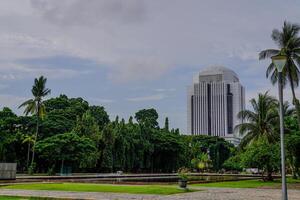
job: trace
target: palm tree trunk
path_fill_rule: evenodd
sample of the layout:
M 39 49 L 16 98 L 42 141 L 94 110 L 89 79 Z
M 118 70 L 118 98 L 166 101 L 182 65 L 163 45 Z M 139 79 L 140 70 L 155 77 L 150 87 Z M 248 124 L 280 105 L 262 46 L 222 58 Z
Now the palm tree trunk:
M 34 142 L 32 149 L 32 156 L 31 165 L 33 165 L 35 156 L 35 147 L 38 135 L 39 127 L 39 116 L 37 116 L 36 130 Z
M 298 126 L 300 131 L 300 107 L 299 100 L 295 97 L 293 97 L 294 99 L 294 103 L 296 110 L 297 117 L 298 121 Z M 292 95 L 294 96 L 294 94 Z
M 268 171 L 267 174 L 267 181 L 273 181 L 272 172 Z
M 39 129 L 39 123 L 40 107 L 40 103 L 38 100 L 37 105 L 37 109 L 36 118 L 37 116 L 36 131 L 35 138 L 32 151 L 32 157 L 31 166 L 33 166 L 35 155 L 35 147 L 37 140 Z
M 300 108 L 299 101 L 296 97 L 295 93 L 294 84 L 292 80 L 291 74 L 289 72 L 289 77 L 291 89 L 293 98 L 293 104 L 295 107 L 297 116 L 299 131 L 300 129 Z

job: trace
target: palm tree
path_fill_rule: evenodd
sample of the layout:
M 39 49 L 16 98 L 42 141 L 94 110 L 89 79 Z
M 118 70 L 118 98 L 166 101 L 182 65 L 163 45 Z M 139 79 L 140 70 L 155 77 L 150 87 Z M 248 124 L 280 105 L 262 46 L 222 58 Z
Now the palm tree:
M 300 74 L 299 70 L 300 62 L 300 38 L 298 35 L 300 31 L 300 25 L 296 24 L 292 24 L 285 21 L 281 31 L 277 29 L 274 29 L 271 35 L 272 40 L 276 43 L 279 49 L 267 49 L 259 53 L 259 60 L 269 58 L 275 55 L 282 54 L 287 56 L 287 62 L 283 70 L 283 83 L 285 86 L 288 81 L 292 92 L 293 100 L 294 107 L 295 105 L 298 122 L 299 130 L 300 128 L 300 105 L 298 100 L 295 94 L 295 87 L 298 87 Z M 278 77 L 277 70 L 272 62 L 267 69 L 266 74 L 267 78 L 269 77 L 273 85 L 278 81 Z
M 238 113 L 238 118 L 243 122 L 235 127 L 235 129 L 240 131 L 241 134 L 246 136 L 242 139 L 241 146 L 242 147 L 262 137 L 266 137 L 269 142 L 274 142 L 278 136 L 276 129 L 276 124 L 278 124 L 278 117 L 277 104 L 277 100 L 271 96 L 268 95 L 268 91 L 264 93 L 259 93 L 257 100 L 253 98 L 250 101 L 253 110 L 243 110 Z
M 27 170 L 29 167 L 30 153 L 31 145 L 34 144 L 35 138 L 34 140 L 34 135 L 25 135 L 22 142 L 23 144 L 26 143 L 28 144 L 27 153 L 27 160 L 26 165 L 27 163 Z
M 29 114 L 36 115 L 36 131 L 34 139 L 34 141 L 32 149 L 32 153 L 31 166 L 32 166 L 34 162 L 35 150 L 35 146 L 37 139 L 39 131 L 39 122 L 40 118 L 43 119 L 46 112 L 45 109 L 45 105 L 43 101 L 43 97 L 47 96 L 51 91 L 50 89 L 46 88 L 45 87 L 47 80 L 47 79 L 42 76 L 38 77 L 40 78 L 35 78 L 34 83 L 32 87 L 32 94 L 34 98 L 26 101 L 19 106 L 19 108 L 24 107 L 25 107 L 24 114 L 27 115 Z

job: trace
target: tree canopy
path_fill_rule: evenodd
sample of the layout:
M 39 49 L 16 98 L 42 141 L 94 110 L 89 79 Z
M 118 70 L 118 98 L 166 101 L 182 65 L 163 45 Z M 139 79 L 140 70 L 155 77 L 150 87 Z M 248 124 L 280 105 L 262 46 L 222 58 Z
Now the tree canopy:
M 61 95 L 44 101 L 45 108 L 47 113 L 39 125 L 39 133 L 36 145 L 36 172 L 53 172 L 53 170 L 59 172 L 63 165 L 71 167 L 73 171 L 82 172 L 90 171 L 97 172 L 112 172 L 118 170 L 130 172 L 173 172 L 184 166 L 188 167 L 192 167 L 191 160 L 205 153 L 206 154 L 208 149 L 212 163 L 212 169 L 217 171 L 221 169 L 223 163 L 230 155 L 231 148 L 235 148 L 223 139 L 214 137 L 204 136 L 185 136 L 180 134 L 178 129 L 170 129 L 168 117 L 161 128 L 159 127 L 157 111 L 154 108 L 138 110 L 135 115 L 136 123 L 131 116 L 127 121 L 116 116 L 116 120 L 110 121 L 109 116 L 102 106 L 89 105 L 88 102 L 81 98 L 70 98 L 65 95 Z M 9 108 L 4 108 L 0 113 L 0 160 L 5 161 L 18 162 L 18 171 L 25 171 L 29 159 L 28 152 L 32 152 L 33 143 L 32 138 L 35 132 L 36 120 L 35 116 L 18 116 L 12 112 Z

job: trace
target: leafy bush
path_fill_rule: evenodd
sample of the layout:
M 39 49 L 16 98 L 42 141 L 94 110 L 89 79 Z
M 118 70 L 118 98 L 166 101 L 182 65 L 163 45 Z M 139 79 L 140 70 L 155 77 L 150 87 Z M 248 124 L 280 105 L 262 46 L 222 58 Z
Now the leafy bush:
M 267 174 L 267 177 L 264 177 L 265 180 L 273 180 L 272 175 L 272 173 L 278 170 L 280 166 L 280 157 L 279 144 L 275 143 L 275 144 L 270 143 L 264 138 L 260 138 L 259 140 L 255 141 L 248 146 L 246 148 L 245 152 L 241 154 L 241 162 L 245 168 L 258 168 L 258 169 L 263 171 L 262 175 Z
M 241 164 L 241 159 L 239 155 L 234 155 L 236 156 L 233 156 L 226 160 L 223 165 L 223 168 L 227 170 L 236 171 L 242 171 L 243 168 Z

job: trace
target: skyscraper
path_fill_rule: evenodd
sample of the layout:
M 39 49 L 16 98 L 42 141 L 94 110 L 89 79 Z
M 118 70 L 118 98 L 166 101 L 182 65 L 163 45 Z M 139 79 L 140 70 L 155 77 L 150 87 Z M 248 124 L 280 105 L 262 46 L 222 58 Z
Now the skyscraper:
M 245 92 L 244 88 L 240 83 L 237 74 L 232 70 L 222 66 L 214 66 L 203 69 L 194 79 L 192 85 L 188 87 L 188 120 L 187 118 L 188 126 L 188 134 L 197 135 L 206 135 L 222 137 L 236 145 L 240 142 L 241 137 L 238 132 L 234 130 L 234 127 L 241 122 L 237 117 L 238 112 L 245 108 Z

